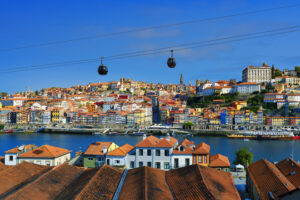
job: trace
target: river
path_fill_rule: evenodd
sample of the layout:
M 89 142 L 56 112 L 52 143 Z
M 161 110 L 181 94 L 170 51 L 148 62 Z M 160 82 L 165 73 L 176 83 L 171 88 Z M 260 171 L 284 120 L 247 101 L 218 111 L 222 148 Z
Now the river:
M 187 139 L 194 141 L 196 145 L 202 142 L 209 144 L 211 148 L 211 154 L 220 153 L 227 156 L 232 164 L 235 158 L 235 152 L 242 147 L 247 147 L 254 155 L 253 161 L 256 161 L 262 158 L 272 161 L 279 161 L 284 159 L 284 158 L 293 156 L 296 161 L 300 161 L 300 141 L 283 141 L 275 140 L 261 141 L 253 140 L 247 141 L 236 139 L 228 139 L 224 137 L 195 136 Z M 96 135 L 74 134 L 61 134 L 45 133 L 23 134 L 13 133 L 15 134 L 0 134 L 0 155 L 3 156 L 5 151 L 23 144 L 34 144 L 38 146 L 47 144 L 71 150 L 74 157 L 75 152 L 80 150 L 85 151 L 89 144 L 98 141 L 111 141 L 120 146 L 127 143 L 131 145 L 135 145 L 142 140 L 142 136 L 116 136 Z M 179 136 L 176 138 L 180 141 L 184 138 Z

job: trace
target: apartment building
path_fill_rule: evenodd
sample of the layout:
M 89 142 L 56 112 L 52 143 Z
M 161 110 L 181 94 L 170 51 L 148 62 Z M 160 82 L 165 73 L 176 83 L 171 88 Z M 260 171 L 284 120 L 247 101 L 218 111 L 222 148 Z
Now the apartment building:
M 272 72 L 271 67 L 270 67 L 264 63 L 261 67 L 249 66 L 244 69 L 242 73 L 242 81 L 245 82 L 250 82 L 265 83 L 270 82 L 272 78 Z

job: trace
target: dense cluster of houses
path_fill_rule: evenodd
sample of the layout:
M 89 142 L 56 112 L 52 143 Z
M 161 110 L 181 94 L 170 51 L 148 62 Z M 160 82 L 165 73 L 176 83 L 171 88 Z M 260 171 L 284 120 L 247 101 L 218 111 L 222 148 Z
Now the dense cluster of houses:
M 166 124 L 180 127 L 187 122 L 192 122 L 195 126 L 201 124 L 264 124 L 273 125 L 273 119 L 263 118 L 262 112 L 254 113 L 239 110 L 247 105 L 247 101 L 235 101 L 230 105 L 226 104 L 225 99 L 214 99 L 211 105 L 207 108 L 191 108 L 187 106 L 187 99 L 192 95 L 196 95 L 204 97 L 217 94 L 222 95 L 234 93 L 246 96 L 253 93 L 257 93 L 267 89 L 269 87 L 273 87 L 276 93 L 264 93 L 264 103 L 275 103 L 278 109 L 284 106 L 298 108 L 300 100 L 299 79 L 296 72 L 292 70 L 285 70 L 281 72 L 277 69 L 273 69 L 264 63 L 261 67 L 249 66 L 243 70 L 243 82 L 237 82 L 234 80 L 222 80 L 214 82 L 197 80 L 195 85 L 184 85 L 182 75 L 180 79 L 180 84 L 160 84 L 148 83 L 122 78 L 118 81 L 99 83 L 90 83 L 87 85 L 79 85 L 68 88 L 61 88 L 55 87 L 33 92 L 29 90 L 25 92 L 0 97 L 0 124 L 78 124 L 108 125 L 147 126 L 154 124 Z M 300 119 L 290 120 L 290 125 L 300 125 Z M 272 79 L 273 71 L 283 74 Z

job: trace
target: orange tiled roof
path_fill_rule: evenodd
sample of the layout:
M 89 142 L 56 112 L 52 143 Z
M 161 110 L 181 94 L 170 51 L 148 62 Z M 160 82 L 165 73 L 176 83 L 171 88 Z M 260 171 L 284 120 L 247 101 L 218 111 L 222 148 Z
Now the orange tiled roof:
M 126 156 L 133 148 L 134 150 L 134 147 L 128 144 L 126 144 L 112 151 L 107 153 L 108 156 Z
M 260 198 L 260 199 L 265 200 L 269 200 L 269 192 L 271 192 L 274 197 L 278 197 L 280 195 L 284 194 L 293 190 L 297 188 L 283 175 L 283 174 L 274 164 L 266 160 L 262 159 L 247 167 L 248 174 L 252 181 L 257 191 Z
M 150 136 L 148 137 L 136 145 L 136 147 L 167 147 L 172 147 L 177 143 L 177 139 L 173 138 L 174 137 L 169 136 L 169 140 L 165 138 L 161 139 L 159 139 L 153 136 Z
M 199 144 L 196 146 L 194 153 L 193 151 L 193 154 L 209 154 L 210 152 L 210 146 L 207 144 L 203 142 Z
M 235 187 L 233 179 L 230 173 L 207 167 L 203 167 L 198 165 L 192 165 L 186 167 L 173 170 L 166 172 L 166 179 L 170 189 L 172 192 L 174 199 L 199 200 L 208 200 L 206 199 L 214 200 L 225 199 L 236 200 L 240 200 L 240 197 Z
M 123 187 L 120 193 L 119 199 L 142 199 L 155 200 L 160 199 L 169 200 L 173 199 L 165 178 L 165 171 L 157 169 L 148 167 L 142 167 L 140 168 L 132 169 L 128 171 Z
M 288 158 L 286 159 L 285 159 L 276 164 L 276 166 L 289 180 L 291 182 L 297 187 L 300 188 L 300 164 L 293 160 L 294 159 Z
M 42 146 L 24 153 L 19 155 L 18 157 L 21 158 L 53 158 L 61 156 L 71 152 L 72 151 L 70 151 L 66 149 L 61 148 L 48 145 L 44 145 Z
M 209 166 L 212 167 L 229 167 L 231 166 L 229 160 L 228 161 L 228 157 L 225 156 L 220 154 L 216 154 L 210 157 L 210 161 Z
M 85 152 L 84 154 L 89 155 L 104 155 L 103 149 L 104 147 L 105 146 L 108 150 L 109 148 L 112 143 L 113 142 L 96 142 L 91 144 L 90 144 L 88 148 Z
M 16 148 L 11 149 L 5 152 L 6 153 L 12 153 L 16 154 L 22 151 L 18 148 L 20 147 L 16 147 Z M 24 150 L 28 149 L 26 150 L 37 148 L 37 146 L 35 145 L 25 145 L 24 148 Z

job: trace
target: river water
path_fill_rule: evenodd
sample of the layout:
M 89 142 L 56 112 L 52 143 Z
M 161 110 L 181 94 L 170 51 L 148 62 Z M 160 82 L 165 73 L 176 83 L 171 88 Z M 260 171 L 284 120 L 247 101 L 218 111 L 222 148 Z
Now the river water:
M 242 147 L 247 147 L 254 155 L 254 162 L 262 158 L 263 158 L 273 162 L 282 160 L 287 157 L 293 157 L 295 161 L 300 161 L 300 141 L 286 141 L 272 140 L 261 141 L 253 140 L 247 141 L 236 139 L 228 139 L 224 137 L 195 136 L 187 138 L 188 139 L 194 141 L 196 145 L 202 142 L 209 144 L 211 148 L 211 154 L 220 153 L 227 156 L 232 164 L 235 158 L 235 152 Z M 34 144 L 38 146 L 47 144 L 72 150 L 72 155 L 74 156 L 76 152 L 80 150 L 85 151 L 89 144 L 98 141 L 111 141 L 120 146 L 127 143 L 131 145 L 135 145 L 142 140 L 142 136 L 116 136 L 96 135 L 74 134 L 61 134 L 45 133 L 23 134 L 13 133 L 15 134 L 0 134 L 0 155 L 3 156 L 5 151 L 23 144 Z M 181 135 L 176 138 L 180 141 L 184 139 Z

